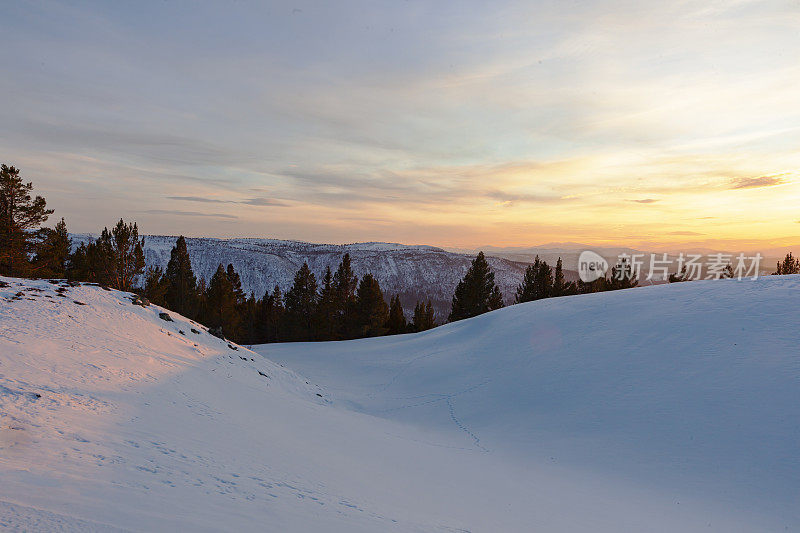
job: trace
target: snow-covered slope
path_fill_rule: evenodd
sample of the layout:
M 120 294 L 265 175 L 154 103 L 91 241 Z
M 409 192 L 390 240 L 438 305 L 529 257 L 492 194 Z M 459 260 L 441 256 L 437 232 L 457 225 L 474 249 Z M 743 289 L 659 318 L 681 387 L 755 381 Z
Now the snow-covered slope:
M 610 497 L 608 510 L 589 510 L 617 523 L 616 531 L 703 529 L 762 531 L 800 528 L 800 313 L 800 275 L 746 281 L 725 280 L 679 284 L 547 300 L 515 306 L 420 334 L 340 343 L 267 346 L 262 352 L 322 384 L 336 400 L 355 410 L 432 431 L 448 428 L 461 436 L 460 446 L 491 456 L 511 458 L 535 485 L 542 465 L 553 466 L 560 480 L 582 480 L 562 496 L 580 516 L 600 492 Z M 565 509 L 541 508 L 532 492 L 530 524 L 586 528 L 562 516 L 549 523 Z M 653 523 L 636 522 L 627 505 L 659 505 L 649 510 Z M 738 527 L 725 520 L 744 515 Z M 671 518 L 692 518 L 678 526 Z
M 353 268 L 359 278 L 369 272 L 376 276 L 388 298 L 398 293 L 407 312 L 412 310 L 417 299 L 432 299 L 439 323 L 446 320 L 455 286 L 463 276 L 474 256 L 448 252 L 436 247 L 420 245 L 415 246 L 385 243 L 362 243 L 343 245 L 320 244 L 270 239 L 242 239 L 186 238 L 194 272 L 209 281 L 219 264 L 232 263 L 241 276 L 244 289 L 260 298 L 277 284 L 285 292 L 291 285 L 295 273 L 305 261 L 317 276 L 321 276 L 327 265 L 335 271 L 345 252 L 351 255 Z M 512 300 L 517 286 L 522 280 L 525 264 L 499 258 L 489 257 L 488 261 L 496 273 L 496 279 L 509 304 Z M 177 236 L 145 236 L 145 252 L 147 265 L 166 267 Z M 74 247 L 96 237 L 85 234 L 72 235 Z
M 89 286 L 64 287 L 46 282 L 0 278 L 10 286 L 0 289 L 0 526 L 25 530 L 430 531 L 792 531 L 800 527 L 800 349 L 800 331 L 796 305 L 800 276 L 744 281 L 695 282 L 540 301 L 508 308 L 420 334 L 330 343 L 257 346 L 261 355 L 212 337 L 201 327 L 171 312 L 172 323 L 159 319 L 160 308 L 134 306 L 127 294 Z

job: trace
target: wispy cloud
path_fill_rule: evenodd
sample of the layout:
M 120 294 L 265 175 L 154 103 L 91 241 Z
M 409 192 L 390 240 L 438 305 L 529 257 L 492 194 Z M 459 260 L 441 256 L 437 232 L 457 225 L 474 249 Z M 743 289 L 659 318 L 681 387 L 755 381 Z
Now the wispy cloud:
M 192 196 L 168 196 L 165 198 L 172 200 L 193 202 L 206 203 L 231 203 L 230 201 L 211 198 Z
M 144 211 L 144 213 L 156 215 L 171 215 L 180 216 L 203 217 L 234 219 L 238 219 L 238 217 L 233 215 L 221 213 L 208 213 L 193 211 L 166 210 L 164 209 L 153 209 Z
M 194 196 L 166 196 L 165 198 L 170 200 L 203 203 L 232 204 L 241 204 L 255 206 L 275 206 L 284 207 L 290 205 L 278 200 L 262 197 L 258 197 L 241 200 L 225 200 L 213 198 Z
M 240 203 L 248 205 L 257 206 L 268 206 L 285 207 L 289 204 L 278 200 L 267 198 L 261 197 L 257 197 L 244 200 Z
M 767 187 L 784 184 L 786 181 L 783 174 L 776 176 L 762 176 L 751 178 L 737 178 L 732 181 L 730 187 L 732 189 L 737 189 L 754 188 Z
M 647 198 L 645 199 L 635 199 L 629 200 L 627 201 L 643 204 L 650 204 L 655 203 L 659 201 L 658 199 Z
M 538 204 L 550 204 L 568 200 L 558 195 L 537 194 L 517 193 L 497 190 L 489 191 L 484 193 L 487 197 L 504 203 L 509 206 L 521 203 Z

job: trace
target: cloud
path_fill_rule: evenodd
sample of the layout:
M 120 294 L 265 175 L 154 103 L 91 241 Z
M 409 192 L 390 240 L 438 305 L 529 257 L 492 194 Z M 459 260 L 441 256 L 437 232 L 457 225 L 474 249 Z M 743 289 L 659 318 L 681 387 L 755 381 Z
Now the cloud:
M 172 200 L 184 201 L 206 203 L 230 203 L 230 201 L 202 197 L 192 196 L 168 196 L 165 198 Z
M 268 198 L 260 197 L 255 197 L 239 202 L 243 204 L 255 206 L 277 206 L 284 207 L 289 205 L 285 203 L 277 200 Z
M 644 199 L 638 199 L 628 200 L 629 202 L 633 202 L 643 204 L 650 204 L 655 203 L 659 201 L 658 199 L 646 198 Z
M 704 235 L 704 233 L 702 233 L 691 231 L 672 231 L 667 233 L 668 235 L 685 236 L 697 236 Z
M 763 187 L 767 187 L 784 184 L 785 182 L 784 175 L 769 175 L 767 176 L 761 176 L 753 178 L 739 178 L 732 180 L 730 188 L 733 189 L 758 188 Z
M 144 212 L 148 214 L 161 215 L 193 216 L 202 217 L 210 217 L 232 219 L 238 219 L 238 216 L 220 213 L 207 213 L 192 211 L 162 210 L 164 209 L 154 209 L 145 211 Z
M 172 200 L 205 203 L 238 204 L 257 206 L 289 206 L 286 203 L 273 199 L 261 197 L 257 197 L 239 201 L 231 200 L 225 200 L 194 196 L 167 196 L 166 199 Z
M 503 203 L 510 207 L 518 203 L 554 203 L 566 200 L 567 199 L 557 195 L 538 194 L 518 193 L 514 193 L 497 190 L 485 192 L 485 196 L 494 199 Z

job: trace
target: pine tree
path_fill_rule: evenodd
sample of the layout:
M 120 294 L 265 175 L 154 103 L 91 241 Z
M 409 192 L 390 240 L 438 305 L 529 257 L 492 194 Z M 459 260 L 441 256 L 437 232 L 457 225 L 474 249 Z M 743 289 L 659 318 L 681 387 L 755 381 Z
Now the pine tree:
M 235 270 L 232 264 L 229 263 L 227 267 L 226 274 L 231 284 L 232 290 L 237 304 L 241 304 L 245 302 L 246 298 L 245 294 L 242 287 L 241 279 L 239 275 Z
M 586 294 L 606 291 L 607 290 L 612 290 L 609 286 L 609 281 L 605 277 L 601 277 L 591 282 L 583 282 L 582 280 L 578 280 L 577 285 L 577 290 L 579 294 Z
M 535 286 L 536 290 L 535 295 L 536 300 L 550 297 L 552 293 L 553 280 L 551 268 L 546 261 L 541 261 L 536 274 L 536 282 Z
M 281 338 L 279 332 L 279 328 L 283 318 L 283 298 L 279 286 L 276 285 L 271 295 L 268 289 L 261 303 L 260 317 L 261 333 L 261 338 L 264 343 L 278 342 Z
M 46 228 L 40 229 L 41 239 L 36 245 L 36 253 L 31 270 L 39 277 L 65 278 L 72 245 L 64 218 L 52 229 Z
M 90 269 L 88 262 L 88 250 L 85 243 L 81 243 L 79 247 L 70 255 L 67 263 L 66 274 L 67 279 L 77 281 L 89 281 Z
M 612 269 L 611 274 L 609 279 L 605 279 L 605 290 L 616 290 L 636 287 L 638 284 L 638 279 L 636 279 L 632 266 L 629 261 L 623 260 L 615 265 Z
M 83 243 L 70 255 L 67 267 L 67 278 L 71 280 L 101 283 L 105 285 L 109 283 L 106 271 L 109 261 L 107 254 L 97 241 L 94 242 Z
M 423 326 L 425 330 L 433 328 L 437 326 L 435 314 L 435 311 L 430 300 L 428 300 L 425 305 Z M 501 305 L 497 308 L 502 307 L 502 302 L 501 301 Z
M 385 326 L 388 316 L 388 307 L 383 297 L 382 291 L 376 278 L 368 273 L 363 278 L 360 283 L 357 291 L 356 302 L 359 330 L 360 336 L 365 336 L 369 337 L 382 335 L 387 331 Z
M 169 288 L 169 284 L 163 273 L 163 269 L 159 266 L 149 267 L 145 273 L 144 296 L 153 304 L 167 307 L 165 296 Z
M 167 286 L 165 297 L 167 307 L 182 315 L 190 318 L 196 316 L 197 310 L 197 285 L 196 278 L 193 272 L 186 242 L 184 236 L 179 236 L 171 252 L 165 275 Z
M 318 295 L 316 278 L 305 262 L 295 275 L 293 284 L 285 296 L 284 330 L 288 340 L 301 341 L 313 340 L 314 320 Z
M 552 296 L 562 296 L 567 294 L 567 283 L 566 283 L 563 271 L 563 265 L 561 257 L 559 257 L 556 264 L 555 271 L 553 278 L 552 291 Z
M 538 255 L 537 255 L 533 264 L 531 264 L 526 267 L 522 283 L 518 287 L 516 291 L 515 302 L 516 304 L 532 301 L 536 299 L 537 289 L 536 290 L 537 277 L 539 272 L 540 262 Z
M 681 269 L 680 273 L 670 273 L 668 277 L 669 283 L 675 283 L 679 282 L 692 281 L 688 277 L 686 264 Z
M 494 273 L 489 266 L 482 251 L 481 251 L 473 261 L 465 276 L 457 285 L 452 301 L 452 308 L 449 318 L 451 322 L 475 316 L 499 308 L 503 306 L 502 295 L 494 280 Z
M 435 327 L 435 314 L 430 300 L 428 300 L 426 305 L 417 300 L 414 311 L 412 326 L 413 331 L 418 332 L 424 331 Z
M 96 243 L 96 255 L 90 262 L 98 261 L 102 282 L 122 291 L 130 291 L 137 277 L 144 272 L 145 262 L 143 249 L 144 245 L 144 238 L 139 241 L 137 223 L 125 224 L 121 218 L 111 232 L 105 227 Z M 93 257 L 90 250 L 90 258 Z
M 207 293 L 208 285 L 204 276 L 201 275 L 197 283 L 197 296 L 196 309 L 194 316 L 197 321 L 207 325 L 208 323 L 208 312 Z
M 721 279 L 730 279 L 734 277 L 734 273 L 732 265 L 729 262 L 724 268 L 720 276 Z
M 224 267 L 220 264 L 211 279 L 206 294 L 206 325 L 213 328 L 222 327 L 223 334 L 232 338 L 239 326 L 239 319 L 236 298 L 232 284 Z
M 336 328 L 336 338 L 341 339 L 350 338 L 358 334 L 358 328 L 355 304 L 358 279 L 355 275 L 352 269 L 349 253 L 346 253 L 343 258 L 333 278 L 333 288 L 336 300 L 335 324 Z
M 515 303 L 521 303 L 551 297 L 554 293 L 554 282 L 551 269 L 547 262 L 540 259 L 537 254 L 533 263 L 527 266 L 525 272 L 522 284 L 518 286 L 515 299 Z M 563 284 L 563 272 L 561 272 L 562 280 Z
M 391 335 L 405 333 L 407 330 L 407 324 L 402 305 L 400 301 L 399 295 L 396 295 L 391 299 L 389 313 L 386 326 L 388 330 L 387 333 Z
M 33 253 L 38 234 L 37 230 L 54 210 L 47 209 L 45 200 L 42 196 L 31 197 L 32 181 L 25 184 L 19 176 L 19 169 L 1 164 L 0 169 L 0 275 L 19 276 L 27 274 L 30 264 L 30 255 Z
M 332 340 L 336 338 L 337 302 L 336 292 L 333 283 L 333 275 L 330 266 L 327 266 L 321 281 L 321 286 L 319 294 L 315 324 L 316 336 L 317 340 Z
M 777 264 L 775 275 L 779 275 L 800 274 L 800 258 L 795 258 L 790 251 L 782 261 Z
M 253 292 L 240 307 L 240 312 L 242 319 L 240 338 L 237 342 L 250 345 L 255 344 L 259 342 L 258 335 L 259 322 L 258 318 L 259 310 L 258 303 Z

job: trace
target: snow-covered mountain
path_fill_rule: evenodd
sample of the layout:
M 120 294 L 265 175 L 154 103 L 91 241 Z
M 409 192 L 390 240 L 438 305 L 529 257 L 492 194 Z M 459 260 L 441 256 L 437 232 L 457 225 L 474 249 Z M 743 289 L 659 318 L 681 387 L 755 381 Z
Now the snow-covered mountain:
M 294 241 L 253 238 L 220 239 L 208 238 L 187 238 L 187 245 L 195 272 L 209 280 L 219 264 L 232 263 L 241 276 L 245 292 L 254 292 L 258 299 L 277 284 L 284 292 L 290 287 L 295 273 L 305 261 L 317 276 L 321 276 L 327 266 L 335 270 L 345 253 L 350 253 L 354 270 L 359 277 L 369 272 L 376 276 L 388 300 L 391 295 L 399 294 L 406 311 L 412 310 L 417 300 L 431 299 L 440 322 L 446 319 L 455 287 L 468 268 L 473 256 L 445 251 L 436 247 L 420 245 L 415 246 L 384 243 L 361 243 L 344 245 L 316 244 Z M 509 304 L 512 300 L 517 286 L 521 282 L 526 264 L 501 258 L 489 257 L 488 261 L 496 274 L 496 280 Z M 145 252 L 147 265 L 166 267 L 177 236 L 145 236 Z M 85 234 L 72 235 L 74 247 L 96 237 Z
M 201 326 L 155 306 L 134 306 L 130 294 L 84 286 L 0 277 L 0 527 L 13 530 L 136 531 L 439 531 L 792 531 L 800 527 L 800 464 L 796 443 L 800 442 L 800 326 L 796 308 L 800 275 L 748 281 L 723 280 L 676 284 L 537 301 L 508 308 L 418 334 L 339 342 L 266 345 L 253 352 L 211 336 Z

